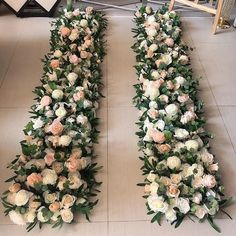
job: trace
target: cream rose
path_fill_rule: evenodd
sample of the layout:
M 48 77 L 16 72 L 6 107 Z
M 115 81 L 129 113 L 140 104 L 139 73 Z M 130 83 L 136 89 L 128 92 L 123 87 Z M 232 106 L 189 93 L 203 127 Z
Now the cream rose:
M 64 209 L 60 211 L 61 216 L 63 221 L 67 223 L 71 223 L 74 217 L 73 214 L 70 209 Z
M 67 77 L 67 78 L 71 84 L 72 85 L 74 85 L 77 78 L 78 78 L 78 74 L 77 74 L 73 72 L 72 72 L 68 74 Z
M 172 157 L 168 157 L 167 160 L 167 165 L 170 169 L 174 170 L 172 169 L 179 169 L 181 165 L 181 160 L 176 156 L 170 156 Z
M 72 140 L 72 138 L 70 136 L 66 135 L 62 135 L 59 139 L 59 145 L 62 146 L 69 146 Z
M 166 106 L 165 110 L 168 116 L 172 117 L 176 115 L 177 114 L 179 109 L 177 105 L 173 104 L 170 104 Z
M 64 209 L 68 209 L 68 208 L 72 207 L 76 200 L 76 197 L 69 194 L 65 194 L 67 195 L 64 195 L 61 202 L 62 206 Z
M 186 145 L 187 150 L 190 150 L 188 151 L 193 150 L 195 152 L 197 152 L 199 148 L 199 143 L 195 140 L 189 140 L 185 142 L 185 147 Z
M 189 200 L 185 198 L 178 198 L 177 202 L 177 206 L 179 209 L 181 213 L 186 214 L 187 214 L 187 211 L 188 213 L 190 209 Z
M 15 198 L 15 204 L 18 206 L 22 206 L 26 204 L 29 200 L 29 199 L 32 194 L 29 192 L 25 190 L 21 190 L 17 192 Z
M 189 137 L 189 132 L 185 129 L 180 128 L 176 128 L 175 131 L 175 135 L 174 135 L 177 139 L 181 140 L 185 139 Z
M 56 172 L 54 170 L 48 169 L 44 169 L 41 174 L 42 174 L 43 180 L 43 184 L 46 185 L 54 185 L 56 182 L 58 177 L 57 176 Z
M 52 94 L 52 98 L 56 99 L 57 100 L 61 100 L 62 99 L 64 94 L 62 90 L 58 89 L 54 90 L 53 90 Z

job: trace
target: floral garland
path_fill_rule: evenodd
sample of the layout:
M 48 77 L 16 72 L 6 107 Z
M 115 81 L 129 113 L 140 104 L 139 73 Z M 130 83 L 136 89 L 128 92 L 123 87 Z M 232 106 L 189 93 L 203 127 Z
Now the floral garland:
M 136 54 L 137 65 L 135 66 L 140 82 L 134 86 L 137 94 L 134 98 L 134 104 L 140 111 L 138 135 L 140 139 L 138 144 L 144 155 L 141 159 L 144 163 L 142 170 L 146 177 L 144 183 L 138 184 L 145 187 L 145 195 L 148 214 L 155 214 L 151 221 L 160 223 L 163 218 L 178 227 L 186 216 L 190 218 L 195 217 L 201 222 L 207 219 L 216 230 L 220 231 L 219 227 L 212 220 L 219 210 L 227 214 L 222 208 L 229 204 L 231 199 L 222 199 L 224 187 L 221 185 L 218 170 L 218 163 L 215 162 L 214 157 L 209 151 L 209 139 L 211 135 L 203 129 L 205 121 L 202 115 L 203 111 L 203 103 L 197 97 L 198 80 L 193 77 L 187 52 L 188 48 L 181 40 L 180 18 L 174 11 L 168 12 L 166 6 L 156 12 L 149 7 L 142 7 L 135 15 L 136 28 L 133 30 L 136 41 L 132 48 Z
M 62 226 L 64 222 L 69 223 L 73 222 L 75 213 L 80 213 L 86 215 L 86 219 L 98 200 L 90 199 L 97 196 L 97 188 L 101 183 L 96 181 L 95 175 L 100 168 L 90 160 L 94 157 L 93 145 L 97 140 L 99 132 L 96 128 L 98 121 L 96 114 L 98 106 L 98 100 L 101 96 L 100 91 L 102 74 L 100 65 L 105 54 L 104 32 L 107 26 L 107 21 L 101 13 L 95 11 L 90 7 L 86 8 L 85 12 L 70 7 L 64 10 L 64 14 L 52 24 L 53 28 L 50 41 L 51 49 L 44 59 L 44 73 L 41 80 L 42 85 L 35 88 L 36 102 L 31 108 L 31 119 L 24 129 L 25 140 L 21 141 L 22 153 L 7 167 L 14 171 L 14 175 L 5 182 L 13 182 L 7 191 L 3 193 L 2 202 L 5 208 L 5 212 L 16 225 L 27 225 L 28 232 L 38 224 L 41 228 L 42 224 L 51 224 L 55 227 Z

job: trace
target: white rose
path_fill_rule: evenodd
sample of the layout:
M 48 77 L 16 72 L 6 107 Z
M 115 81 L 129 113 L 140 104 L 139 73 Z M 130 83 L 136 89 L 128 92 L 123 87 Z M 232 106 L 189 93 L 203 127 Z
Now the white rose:
M 151 74 L 151 76 L 155 79 L 156 79 L 160 78 L 160 75 L 158 71 L 157 70 L 153 70 Z
M 73 14 L 70 10 L 69 12 L 65 12 L 65 17 L 69 19 L 71 19 L 73 16 Z
M 157 175 L 151 172 L 150 172 L 147 177 L 147 180 L 151 182 L 154 182 L 157 176 Z
M 82 184 L 82 180 L 75 174 L 70 174 L 68 178 L 68 179 L 70 183 L 69 188 L 72 189 L 78 189 Z
M 153 52 L 155 52 L 158 48 L 157 44 L 153 44 L 151 45 L 150 45 L 149 49 Z
M 64 117 L 67 113 L 67 112 L 64 107 L 59 107 L 55 112 L 56 116 L 59 117 Z
M 27 212 L 24 216 L 27 223 L 33 223 L 36 217 L 36 215 L 35 210 L 31 210 Z
M 43 180 L 43 184 L 46 185 L 54 185 L 56 182 L 58 177 L 57 176 L 56 172 L 54 170 L 48 169 L 44 169 L 41 174 L 42 174 Z
M 184 80 L 186 79 L 181 76 L 179 76 L 175 78 L 175 82 L 176 80 L 177 84 L 182 85 L 184 84 L 186 80 Z
M 195 152 L 197 152 L 199 148 L 199 145 L 197 141 L 195 140 L 189 140 L 185 142 L 185 146 L 188 148 L 186 149 L 190 151 L 191 149 Z
M 86 115 L 85 117 L 82 113 L 82 115 L 78 115 L 76 119 L 77 124 L 82 124 L 83 125 L 87 123 L 88 121 L 88 119 Z
M 188 64 L 189 61 L 188 56 L 184 55 L 181 55 L 178 60 L 182 65 L 184 65 Z
M 152 108 L 157 109 L 158 108 L 158 104 L 154 101 L 151 101 L 149 104 L 149 108 Z
M 177 105 L 173 104 L 170 104 L 166 106 L 165 110 L 167 114 L 167 115 L 171 117 L 176 115 L 178 113 L 178 109 L 179 110 Z
M 196 192 L 193 196 L 192 201 L 197 204 L 201 204 L 200 203 L 202 200 L 202 194 L 200 192 Z
M 179 169 L 181 165 L 181 160 L 176 156 L 170 156 L 172 157 L 168 157 L 167 160 L 167 166 L 171 169 Z
M 159 187 L 159 184 L 155 182 L 152 182 L 150 185 L 150 194 L 153 196 L 157 195 L 157 191 Z
M 77 74 L 73 72 L 72 72 L 68 74 L 67 77 L 67 78 L 72 85 L 74 85 L 75 82 L 78 77 L 78 74 Z
M 209 151 L 205 148 L 203 148 L 202 150 L 201 148 L 200 154 L 199 152 L 202 161 L 204 161 L 202 162 L 209 165 L 212 164 L 214 160 L 214 156 L 208 152 Z
M 178 198 L 177 202 L 177 206 L 179 209 L 181 213 L 186 214 L 187 214 L 188 211 L 189 213 L 190 207 L 188 199 L 182 198 Z
M 84 108 L 92 107 L 92 102 L 86 99 L 85 99 L 83 103 Z
M 148 148 L 147 148 L 142 151 L 148 156 L 153 156 L 153 154 L 154 154 L 152 150 Z
M 43 214 L 43 209 L 45 211 L 49 211 L 44 207 L 43 206 L 38 209 L 37 218 L 39 221 L 44 223 L 48 221 L 49 219 L 49 217 L 47 215 Z
M 151 210 L 153 210 L 155 212 L 161 212 L 165 213 L 168 209 L 168 204 L 165 202 L 164 201 L 163 197 L 155 196 L 149 196 L 147 199 L 148 204 Z
M 13 210 L 9 212 L 9 216 L 12 222 L 17 225 L 26 225 L 26 223 L 24 219 L 23 215 L 22 215 L 18 212 Z
M 67 223 L 71 223 L 74 217 L 73 214 L 70 209 L 64 209 L 60 211 L 61 216 L 63 221 Z
M 52 98 L 59 100 L 61 100 L 63 97 L 63 92 L 64 91 L 57 89 L 53 91 L 52 94 Z
M 146 31 L 147 35 L 151 37 L 153 37 L 157 35 L 157 30 L 154 28 L 147 28 Z
M 162 54 L 161 61 L 167 65 L 168 65 L 172 63 L 172 59 L 170 55 L 168 54 L 164 54 L 163 56 Z
M 53 57 L 59 58 L 63 55 L 61 51 L 60 50 L 56 50 L 53 55 L 55 56 Z
M 177 51 L 173 51 L 172 54 L 173 58 L 177 58 L 178 56 L 178 52 Z
M 31 194 L 29 194 L 31 193 L 25 190 L 21 190 L 17 192 L 15 198 L 15 204 L 18 206 L 22 206 L 26 204 L 29 200 Z
M 189 132 L 185 129 L 180 128 L 176 128 L 175 131 L 175 135 L 174 136 L 178 139 L 183 140 L 181 139 L 185 139 L 189 136 Z
M 172 222 L 176 220 L 177 218 L 176 213 L 174 209 L 171 208 L 167 210 L 165 214 L 166 219 L 168 220 L 166 221 Z
M 59 178 L 59 183 L 58 181 L 57 187 L 60 191 L 64 190 L 64 184 L 66 183 L 67 179 L 66 177 L 62 178 Z
M 163 131 L 165 126 L 165 122 L 162 120 L 158 120 L 155 125 L 159 130 Z
M 70 136 L 66 135 L 62 135 L 59 140 L 59 145 L 62 146 L 69 146 L 72 140 L 72 138 Z
M 33 127 L 34 130 L 41 128 L 44 124 L 44 123 L 41 119 L 40 117 L 35 120 L 31 120 L 34 122 Z
M 86 19 L 82 19 L 80 22 L 80 26 L 84 28 L 88 26 L 88 21 Z
M 75 203 L 76 197 L 69 194 L 65 194 L 62 199 L 61 203 L 64 209 L 67 209 L 71 207 Z
M 149 24 L 152 23 L 156 22 L 156 19 L 154 15 L 152 15 L 148 17 L 147 20 L 147 21 Z
M 55 193 L 50 193 L 47 191 L 43 193 L 44 198 L 45 202 L 49 204 L 50 203 L 52 203 L 56 201 L 57 199 L 57 194 Z

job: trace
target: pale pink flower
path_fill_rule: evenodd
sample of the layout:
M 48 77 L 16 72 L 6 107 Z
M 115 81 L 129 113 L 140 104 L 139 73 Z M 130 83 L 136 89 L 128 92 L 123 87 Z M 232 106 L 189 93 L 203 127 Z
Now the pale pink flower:
M 153 138 L 154 142 L 158 143 L 162 143 L 166 140 L 165 137 L 164 133 L 160 132 L 161 131 L 155 130 L 154 129 L 150 131 L 150 136 Z
M 70 63 L 75 64 L 73 65 L 77 65 L 79 62 L 79 58 L 74 54 L 73 54 L 69 56 L 69 59 Z
M 168 38 L 165 40 L 165 44 L 170 47 L 173 47 L 174 43 L 174 40 L 172 38 Z
M 83 90 L 81 90 L 73 94 L 74 101 L 79 101 L 83 99 L 84 99 L 84 97 L 85 95 Z
M 52 101 L 51 97 L 47 96 L 43 96 L 41 99 L 40 104 L 44 107 L 50 105 Z
M 188 111 L 184 113 L 185 114 L 181 116 L 181 120 L 180 120 L 182 124 L 186 124 L 191 121 L 195 119 L 197 117 L 195 113 L 192 111 Z
M 48 152 L 44 158 L 45 162 L 48 166 L 51 166 L 52 164 L 55 160 L 54 155 L 55 157 L 55 153 L 53 152 L 49 152 L 49 154 Z
M 50 124 L 49 131 L 54 135 L 60 135 L 62 132 L 64 128 L 64 127 L 59 120 L 55 119 L 51 125 Z
M 204 186 L 209 187 L 207 188 L 211 188 L 215 187 L 216 183 L 217 185 L 215 177 L 212 175 L 204 175 L 203 178 L 203 182 Z

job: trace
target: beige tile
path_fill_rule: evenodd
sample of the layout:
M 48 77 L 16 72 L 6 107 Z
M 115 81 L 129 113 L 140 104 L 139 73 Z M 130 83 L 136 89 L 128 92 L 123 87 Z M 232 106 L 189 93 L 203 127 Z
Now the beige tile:
M 136 222 L 113 222 L 109 223 L 109 236 L 141 236 L 145 235 L 154 236 L 158 235 L 173 236 L 187 235 L 196 236 L 203 235 L 216 236 L 220 234 L 214 230 L 207 222 L 201 224 L 197 222 L 195 223 L 191 221 L 187 220 L 178 228 L 176 229 L 168 223 L 163 223 L 161 227 L 157 224 L 152 224 L 149 222 L 140 221 Z M 226 220 L 217 220 L 216 222 L 220 227 L 222 231 L 222 235 L 227 236 L 232 236 L 236 230 L 236 221 Z
M 236 130 L 235 126 L 236 114 L 236 107 L 230 106 L 221 106 L 219 107 L 221 115 L 224 121 L 225 125 L 230 137 L 234 147 L 234 150 L 236 150 Z
M 196 42 L 202 42 L 223 44 L 228 43 L 235 43 L 236 32 L 234 28 L 232 26 L 230 29 L 226 30 L 218 30 L 216 34 L 216 35 L 211 34 L 213 18 L 211 17 L 183 17 L 182 19 L 185 24 L 186 24 L 188 28 L 188 32 L 192 37 L 195 43 Z
M 70 224 L 65 225 L 60 229 L 51 229 L 50 226 L 46 226 L 41 229 L 41 230 L 37 227 L 34 229 L 29 233 L 26 231 L 24 226 L 20 227 L 21 226 L 9 225 L 1 225 L 0 228 L 1 235 L 5 235 L 9 234 L 14 235 L 26 236 L 30 235 L 35 236 L 39 234 L 42 236 L 49 236 L 47 235 L 56 236 L 63 236 L 65 235 L 70 236 L 75 235 L 92 236 L 90 235 L 97 236 L 107 236 L 107 223 L 105 222 L 102 222 L 98 223 L 90 223 Z
M 131 28 L 133 27 L 132 18 L 117 17 L 113 18 L 109 18 L 109 29 L 107 38 L 109 47 L 108 48 L 108 54 L 107 58 L 108 62 L 108 106 L 111 107 L 123 107 L 132 106 L 132 97 L 134 96 L 135 92 L 132 85 L 136 83 L 137 78 L 133 67 L 135 64 L 135 56 L 131 48 L 132 44 L 133 44 Z
M 139 155 L 137 145 L 138 138 L 134 135 L 137 129 L 135 123 L 137 120 L 137 111 L 133 108 L 109 108 L 108 111 L 108 197 L 109 221 L 118 221 L 141 220 L 147 219 L 144 199 L 142 199 L 143 192 L 142 188 L 137 186 L 138 183 L 143 181 L 142 173 L 140 169 L 142 163 L 138 158 Z

